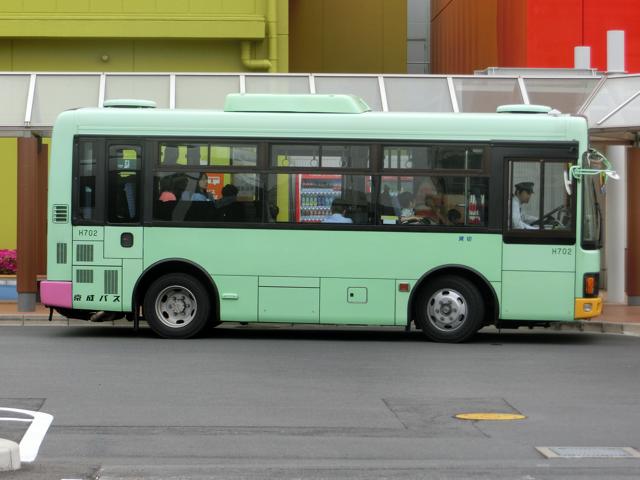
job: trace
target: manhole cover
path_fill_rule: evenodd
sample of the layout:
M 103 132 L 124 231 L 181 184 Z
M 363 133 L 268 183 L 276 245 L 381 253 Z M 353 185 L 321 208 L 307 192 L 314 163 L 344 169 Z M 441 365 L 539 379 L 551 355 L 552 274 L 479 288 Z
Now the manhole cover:
M 630 447 L 535 447 L 539 452 L 547 458 L 640 458 L 640 452 Z

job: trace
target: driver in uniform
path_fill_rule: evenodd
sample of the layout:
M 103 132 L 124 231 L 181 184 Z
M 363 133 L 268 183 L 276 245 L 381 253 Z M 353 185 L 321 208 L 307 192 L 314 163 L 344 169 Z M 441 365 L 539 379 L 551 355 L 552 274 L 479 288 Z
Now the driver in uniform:
M 525 214 L 522 210 L 523 205 L 529 202 L 530 198 L 533 193 L 534 182 L 522 182 L 515 185 L 515 192 L 512 198 L 512 204 L 511 217 L 512 223 L 511 227 L 514 229 L 539 229 L 539 227 L 531 225 L 531 223 L 537 221 L 537 217 L 532 216 Z

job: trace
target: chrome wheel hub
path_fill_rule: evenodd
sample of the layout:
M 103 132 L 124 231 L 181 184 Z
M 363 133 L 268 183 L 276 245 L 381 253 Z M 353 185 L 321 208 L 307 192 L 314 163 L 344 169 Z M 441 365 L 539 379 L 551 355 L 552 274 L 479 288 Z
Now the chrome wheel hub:
M 461 327 L 464 323 L 467 317 L 467 303 L 464 297 L 457 291 L 450 289 L 442 289 L 435 292 L 429 299 L 427 305 L 427 319 L 433 326 L 439 330 L 447 332 L 453 331 Z
M 166 326 L 172 328 L 182 328 L 189 324 L 193 319 L 197 312 L 197 302 L 192 292 L 183 286 L 175 285 L 164 288 L 156 298 L 155 308 L 158 319 Z

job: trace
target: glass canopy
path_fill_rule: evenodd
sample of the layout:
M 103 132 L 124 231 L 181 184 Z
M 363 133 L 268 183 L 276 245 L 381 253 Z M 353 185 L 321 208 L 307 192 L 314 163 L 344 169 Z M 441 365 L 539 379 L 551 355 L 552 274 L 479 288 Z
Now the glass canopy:
M 640 75 L 625 75 L 606 77 L 585 74 L 573 76 L 534 73 L 528 76 L 526 70 L 511 75 L 442 76 L 436 75 L 380 75 L 278 74 L 250 73 L 245 74 L 165 73 L 56 73 L 0 72 L 0 136 L 15 136 L 18 132 L 33 131 L 42 135 L 49 135 L 56 116 L 64 110 L 81 107 L 101 107 L 105 100 L 120 98 L 141 98 L 155 101 L 159 108 L 222 109 L 227 93 L 347 93 L 362 97 L 375 112 L 494 112 L 499 105 L 519 103 L 547 105 L 563 113 L 586 115 L 591 129 L 601 134 L 609 129 L 640 131 Z

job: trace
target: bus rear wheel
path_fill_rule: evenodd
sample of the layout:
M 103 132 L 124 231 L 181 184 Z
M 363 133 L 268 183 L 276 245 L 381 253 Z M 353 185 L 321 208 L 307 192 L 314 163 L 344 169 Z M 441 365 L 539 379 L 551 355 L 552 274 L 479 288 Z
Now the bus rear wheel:
M 198 280 L 187 274 L 178 273 L 164 275 L 153 282 L 145 294 L 143 305 L 144 317 L 153 331 L 164 338 L 190 338 L 201 332 L 208 322 L 211 308 L 206 289 Z
M 422 330 L 426 337 L 433 341 L 454 343 L 463 342 L 471 338 L 481 327 L 483 323 L 485 309 L 482 296 L 477 287 L 467 279 L 454 275 L 447 275 L 430 280 L 421 290 L 418 297 L 417 316 L 416 323 Z

